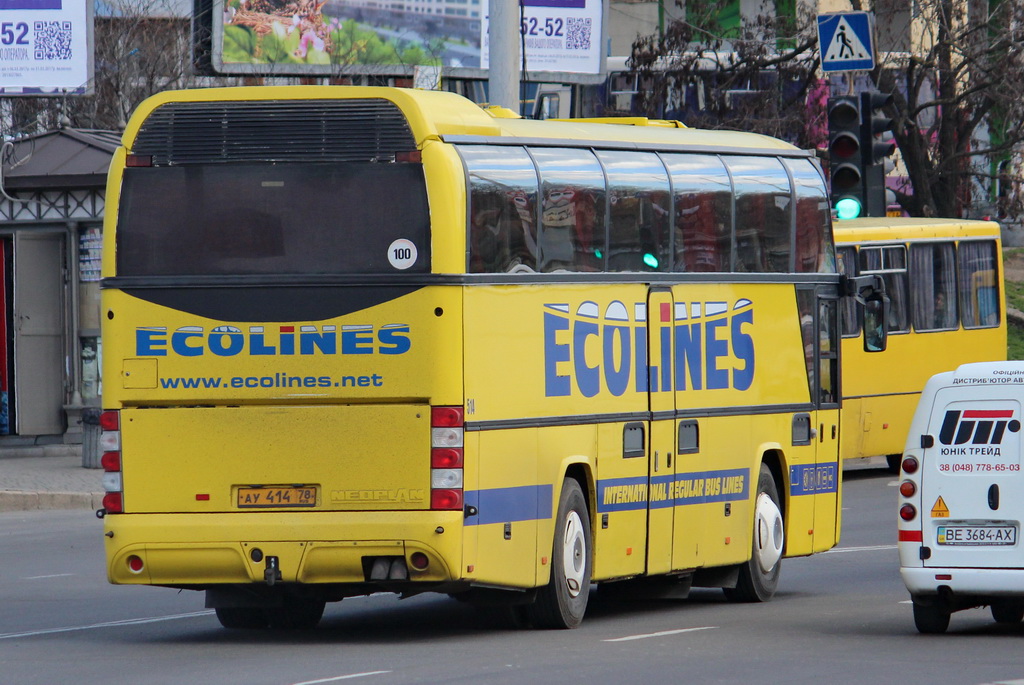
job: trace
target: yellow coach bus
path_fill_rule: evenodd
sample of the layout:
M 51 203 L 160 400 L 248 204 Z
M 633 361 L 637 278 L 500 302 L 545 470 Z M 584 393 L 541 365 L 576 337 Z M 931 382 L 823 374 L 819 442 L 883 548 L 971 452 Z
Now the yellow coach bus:
M 835 238 L 842 271 L 850 275 L 876 274 L 883 279 L 889 303 L 887 350 L 882 354 L 868 356 L 861 345 L 861 311 L 847 299 L 842 309 L 843 424 L 842 455 L 848 458 L 887 456 L 890 469 L 898 470 L 899 461 L 920 393 L 930 376 L 970 362 L 1006 360 L 1007 350 L 1000 230 L 997 223 L 951 219 L 866 218 L 835 222 Z
M 840 291 L 825 183 L 812 156 L 778 140 L 749 134 L 688 130 L 672 122 L 539 122 L 483 109 L 454 94 L 371 87 L 268 87 L 165 92 L 145 102 L 133 116 L 110 170 L 103 273 L 105 529 L 109 581 L 202 590 L 224 627 L 311 626 L 319 622 L 326 602 L 379 591 L 448 593 L 539 627 L 572 627 L 581 622 L 593 582 L 623 593 L 721 586 L 733 600 L 765 601 L 777 587 L 781 559 L 833 548 L 840 531 L 838 360 Z

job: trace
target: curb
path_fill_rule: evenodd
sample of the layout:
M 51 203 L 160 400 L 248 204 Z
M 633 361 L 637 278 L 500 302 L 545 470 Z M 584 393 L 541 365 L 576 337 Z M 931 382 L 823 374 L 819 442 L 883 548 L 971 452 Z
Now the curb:
M 103 496 L 101 493 L 1 491 L 0 492 L 0 512 L 47 510 L 93 510 L 101 508 Z

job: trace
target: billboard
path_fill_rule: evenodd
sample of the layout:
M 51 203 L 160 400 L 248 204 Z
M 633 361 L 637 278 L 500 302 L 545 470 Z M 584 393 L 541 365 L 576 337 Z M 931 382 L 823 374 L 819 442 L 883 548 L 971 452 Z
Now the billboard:
M 487 0 L 336 0 L 296 3 L 283 0 L 212 0 L 212 65 L 218 73 L 274 76 L 333 76 L 352 74 L 413 76 L 417 67 L 440 68 L 446 76 L 487 77 Z M 544 78 L 584 82 L 596 80 L 604 67 L 601 47 L 605 40 L 605 8 L 601 0 L 521 0 L 522 42 L 526 52 L 526 70 L 531 74 L 544 71 Z
M 65 94 L 82 95 L 91 92 L 93 71 L 92 38 L 92 0 L 0 0 L 0 96 Z

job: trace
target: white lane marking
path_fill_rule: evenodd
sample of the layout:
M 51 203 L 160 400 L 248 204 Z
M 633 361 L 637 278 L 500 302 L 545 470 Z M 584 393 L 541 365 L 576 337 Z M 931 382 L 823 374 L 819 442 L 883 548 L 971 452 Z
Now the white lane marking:
M 875 551 L 897 549 L 897 545 L 877 545 L 875 546 L 852 547 L 842 548 L 834 548 L 821 553 L 824 554 Z
M 23 578 L 23 580 L 29 580 L 46 579 L 64 577 L 69 577 L 75 575 L 71 573 L 63 573 L 61 574 L 55 574 L 35 576 Z
M 351 674 L 314 680 L 303 681 L 292 685 L 315 685 L 321 683 L 335 682 L 337 681 L 376 675 L 391 673 L 391 671 L 383 670 L 377 671 Z
M 707 626 L 703 627 L 699 627 L 673 630 L 663 631 L 647 634 L 642 634 L 602 640 L 606 642 L 620 642 L 637 640 L 678 634 L 712 629 L 716 629 L 718 626 Z
M 212 610 L 201 611 L 167 616 L 120 620 L 81 626 L 74 626 L 16 633 L 10 633 L 0 634 L 0 640 L 9 639 L 88 630 L 102 628 L 153 623 L 211 615 L 216 613 Z

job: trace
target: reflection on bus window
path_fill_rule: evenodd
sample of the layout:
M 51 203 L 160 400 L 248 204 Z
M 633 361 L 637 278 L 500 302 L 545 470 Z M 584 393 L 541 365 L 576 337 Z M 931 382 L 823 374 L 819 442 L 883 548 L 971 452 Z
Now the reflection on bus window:
M 860 251 L 860 273 L 864 274 L 881 273 L 890 302 L 887 325 L 889 333 L 909 332 L 910 326 L 908 311 L 908 281 L 905 246 L 863 247 Z
M 858 304 L 853 297 L 842 298 L 840 307 L 842 331 L 843 337 L 860 336 L 860 319 L 858 315 Z M 857 275 L 856 249 L 851 246 L 837 247 L 839 273 L 852 277 Z
M 792 176 L 796 195 L 796 208 L 795 271 L 799 273 L 835 272 L 835 249 L 832 241 L 831 220 L 831 211 L 821 174 L 810 160 L 785 159 L 784 163 Z
M 492 146 L 465 146 L 459 149 L 469 170 L 470 190 L 470 271 L 476 273 L 495 273 L 515 270 L 536 271 L 537 242 L 536 215 L 537 176 L 531 159 L 522 148 L 496 148 Z
M 605 183 L 603 170 L 591 150 L 564 148 L 532 148 L 530 152 L 538 168 L 541 180 L 541 229 L 539 239 L 539 271 L 546 272 L 559 270 L 578 271 L 593 271 L 602 268 L 604 247 L 603 217 L 605 198 Z
M 669 179 L 660 158 L 654 153 L 624 151 L 601 151 L 598 156 L 604 166 L 609 188 L 609 212 L 607 270 L 612 271 L 666 271 L 670 268 L 669 249 Z
M 738 156 L 727 159 L 727 164 L 732 175 L 736 202 L 736 258 L 734 269 L 740 272 L 790 272 L 792 214 L 793 208 L 788 175 L 779 160 L 754 157 Z
M 919 331 L 953 329 L 958 327 L 956 300 L 956 277 L 953 242 L 916 245 L 911 246 L 910 257 L 910 270 L 913 283 L 911 304 L 914 329 Z
M 961 322 L 965 328 L 995 327 L 999 325 L 1001 316 L 998 300 L 998 288 L 996 254 L 994 242 L 965 242 L 960 244 L 957 256 L 958 262 L 958 279 L 960 292 Z
M 663 158 L 672 178 L 675 227 L 675 243 L 674 270 L 689 272 L 724 272 L 730 269 L 732 217 L 732 200 L 731 183 L 720 157 L 709 155 L 664 154 Z

